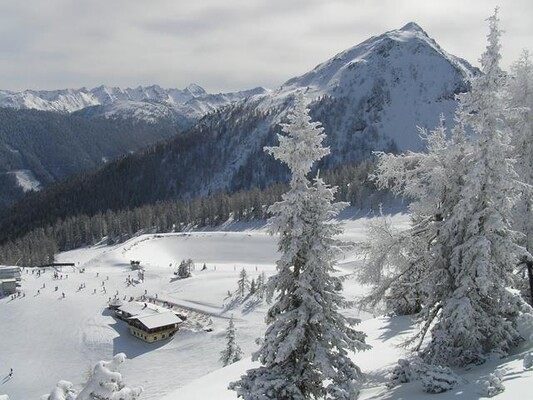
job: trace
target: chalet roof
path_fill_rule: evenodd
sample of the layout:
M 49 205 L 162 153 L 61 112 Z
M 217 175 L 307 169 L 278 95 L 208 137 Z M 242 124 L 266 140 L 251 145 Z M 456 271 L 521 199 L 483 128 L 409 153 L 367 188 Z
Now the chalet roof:
M 119 307 L 118 310 L 133 316 L 147 315 L 151 315 L 155 313 L 173 312 L 170 309 L 146 302 L 147 303 L 139 302 L 129 302 Z
M 165 326 L 176 324 L 184 322 L 170 310 L 166 312 L 162 313 L 157 313 L 150 315 L 136 316 L 129 318 L 137 320 L 149 329 L 152 329 Z

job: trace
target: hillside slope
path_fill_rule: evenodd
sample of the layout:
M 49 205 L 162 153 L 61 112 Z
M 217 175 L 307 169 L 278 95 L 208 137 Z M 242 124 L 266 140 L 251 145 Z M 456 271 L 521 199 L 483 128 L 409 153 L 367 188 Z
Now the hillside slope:
M 178 130 L 173 125 L 160 123 L 156 125 L 126 121 L 87 120 L 83 118 L 55 113 L 32 110 L 16 110 L 5 108 L 0 109 L 0 207 L 3 207 L 12 203 L 22 196 L 23 191 L 39 189 L 73 174 L 88 170 L 106 162 L 177 134 Z

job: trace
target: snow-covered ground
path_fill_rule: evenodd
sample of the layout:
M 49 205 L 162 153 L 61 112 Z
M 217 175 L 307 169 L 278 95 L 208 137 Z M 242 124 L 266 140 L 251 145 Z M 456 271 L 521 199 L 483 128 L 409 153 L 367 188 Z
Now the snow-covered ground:
M 115 353 L 124 352 L 129 356 L 122 371 L 126 384 L 144 386 L 143 400 L 236 399 L 234 393 L 226 390 L 227 384 L 241 375 L 253 364 L 248 357 L 256 348 L 255 339 L 263 334 L 266 305 L 251 300 L 239 305 L 227 299 L 228 291 L 236 290 L 239 271 L 244 267 L 252 279 L 264 271 L 268 276 L 274 272 L 277 257 L 276 238 L 269 236 L 261 226 L 236 224 L 219 230 L 158 235 L 143 235 L 116 246 L 97 246 L 58 254 L 58 260 L 74 262 L 77 266 L 59 272 L 64 279 L 53 280 L 53 271 L 48 271 L 40 276 L 24 271 L 22 286 L 26 297 L 0 299 L 0 394 L 8 394 L 11 400 L 31 400 L 49 392 L 60 379 L 70 380 L 79 387 L 86 381 L 90 369 L 98 360 L 110 360 Z M 367 374 L 361 399 L 415 399 L 428 397 L 415 382 L 390 390 L 385 387 L 389 369 L 406 351 L 397 345 L 413 325 L 408 318 L 376 318 L 351 309 L 351 314 L 360 316 L 365 321 L 359 327 L 368 334 L 373 350 L 353 356 Z M 115 319 L 106 308 L 106 302 L 117 294 L 121 298 L 137 297 L 144 294 L 177 304 L 188 310 L 191 322 L 170 340 L 151 344 L 145 343 L 129 335 L 123 322 Z M 448 394 L 436 396 L 442 399 L 460 398 L 479 399 L 482 378 L 498 368 L 504 372 L 504 383 L 508 389 L 499 398 L 527 398 L 527 385 L 532 381 L 533 371 L 523 371 L 520 352 L 531 351 L 531 347 L 521 347 L 515 356 L 492 362 L 463 373 L 468 382 Z M 225 329 L 231 314 L 235 319 L 238 341 L 247 359 L 223 369 L 219 359 L 224 344 Z M 345 239 L 357 242 L 365 240 L 365 218 L 345 220 Z M 173 273 L 180 261 L 191 257 L 197 265 L 192 278 L 176 281 Z M 130 260 L 139 260 L 146 270 L 144 282 L 133 286 L 126 286 L 127 276 L 137 277 L 130 267 Z M 357 254 L 350 252 L 338 263 L 341 273 L 350 274 L 360 261 Z M 353 279 L 347 279 L 345 286 L 345 296 L 353 298 L 365 290 Z M 409 217 L 397 214 L 393 219 L 396 226 L 406 226 Z M 10 380 L 7 376 L 11 367 L 15 372 Z M 78 289 L 83 282 L 87 288 Z M 205 262 L 207 269 L 201 270 Z
M 23 169 L 25 170 L 16 170 L 8 172 L 8 174 L 14 174 L 18 185 L 22 188 L 24 192 L 31 191 L 29 190 L 37 191 L 42 188 L 41 183 L 37 180 L 35 176 L 31 170 Z

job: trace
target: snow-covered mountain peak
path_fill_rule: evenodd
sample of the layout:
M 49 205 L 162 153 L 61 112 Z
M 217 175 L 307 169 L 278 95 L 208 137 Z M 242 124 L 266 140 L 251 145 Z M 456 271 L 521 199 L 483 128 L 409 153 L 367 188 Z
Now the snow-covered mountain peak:
M 447 53 L 416 23 L 410 22 L 401 28 L 372 37 L 361 43 L 336 55 L 325 62 L 318 65 L 311 71 L 303 75 L 290 79 L 277 91 L 282 95 L 304 87 L 311 96 L 333 95 L 337 97 L 351 92 L 354 87 L 368 87 L 374 84 L 373 80 L 378 79 L 383 80 L 388 74 L 393 85 L 401 85 L 400 78 L 408 84 L 412 84 L 412 80 L 417 80 L 421 70 L 433 69 L 434 71 L 445 69 L 445 65 L 451 66 L 455 69 L 460 69 L 463 74 L 467 75 L 474 70 L 467 62 Z
M 360 130 L 374 131 L 393 141 L 399 150 L 420 150 L 423 145 L 418 135 L 416 125 L 429 128 L 435 127 L 441 112 L 452 122 L 456 94 L 467 90 L 469 78 L 478 73 L 469 63 L 444 51 L 418 24 L 411 22 L 400 28 L 372 37 L 318 65 L 312 70 L 300 76 L 290 79 L 259 105 L 265 111 L 273 107 L 283 107 L 295 91 L 303 90 L 309 101 L 314 103 L 318 99 L 330 98 L 332 102 L 347 104 L 353 109 L 340 124 L 338 129 L 351 135 L 360 135 Z
M 184 89 L 188 92 L 195 97 L 206 95 L 207 93 L 204 88 L 194 83 L 190 84 Z
M 398 30 L 403 31 L 409 31 L 422 33 L 427 36 L 426 32 L 416 23 L 411 21 Z

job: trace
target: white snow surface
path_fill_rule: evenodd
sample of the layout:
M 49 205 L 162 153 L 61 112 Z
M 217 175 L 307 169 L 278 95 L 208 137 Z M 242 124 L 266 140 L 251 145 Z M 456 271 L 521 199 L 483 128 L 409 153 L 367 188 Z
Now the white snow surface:
M 17 183 L 23 190 L 25 192 L 32 190 L 35 191 L 39 191 L 42 187 L 41 183 L 35 176 L 32 171 L 27 169 L 21 170 L 14 170 L 7 173 L 15 175 Z
M 235 297 L 227 300 L 227 292 L 236 290 L 239 271 L 245 267 L 251 279 L 256 278 L 263 270 L 269 277 L 275 269 L 277 238 L 268 235 L 260 224 L 237 224 L 207 231 L 139 236 L 119 245 L 89 247 L 59 254 L 57 260 L 74 262 L 76 266 L 59 272 L 64 279 L 53 280 L 53 271 L 48 271 L 40 276 L 24 271 L 22 285 L 25 297 L 0 299 L 0 377 L 3 381 L 0 391 L 12 400 L 39 399 L 50 392 L 60 380 L 69 380 L 79 390 L 87 380 L 89 372 L 98 361 L 112 359 L 113 355 L 123 352 L 128 357 L 121 370 L 125 385 L 145 387 L 141 399 L 149 400 L 236 399 L 235 394 L 226 389 L 228 383 L 236 379 L 252 366 L 250 355 L 257 347 L 254 340 L 264 334 L 264 317 L 268 306 L 250 299 L 241 304 Z M 519 399 L 526 398 L 533 371 L 523 369 L 523 355 L 533 350 L 531 342 L 523 344 L 513 356 L 459 373 L 469 381 L 451 392 L 439 395 L 429 395 L 423 392 L 419 383 L 409 383 L 390 390 L 385 387 L 389 370 L 406 351 L 398 346 L 402 337 L 414 328 L 408 317 L 395 318 L 377 317 L 351 309 L 346 312 L 365 321 L 358 327 L 368 334 L 368 340 L 374 349 L 352 356 L 368 377 L 362 388 L 361 399 L 419 399 L 437 396 L 441 399 L 479 399 L 483 380 L 496 369 L 501 370 L 506 391 L 496 397 Z M 106 308 L 109 297 L 113 298 L 118 290 L 120 298 L 146 294 L 181 306 L 189 317 L 188 323 L 170 340 L 149 344 L 132 337 L 127 331 L 125 322 L 116 319 Z M 231 314 L 235 321 L 237 342 L 244 352 L 245 360 L 223 368 L 218 358 L 225 345 L 225 331 Z M 365 218 L 350 218 L 345 220 L 345 239 L 357 242 L 365 240 Z M 351 249 L 339 262 L 339 274 L 352 273 L 362 258 Z M 191 278 L 178 280 L 173 273 L 180 261 L 191 257 L 197 265 Z M 130 269 L 130 260 L 138 260 L 145 269 L 145 281 L 126 287 L 126 277 L 137 278 L 137 272 Z M 345 280 L 345 297 L 352 299 L 366 291 L 354 278 Z M 393 217 L 395 226 L 404 227 L 408 225 L 408 215 L 399 214 Z M 7 377 L 10 367 L 15 371 L 12 378 Z M 79 290 L 80 283 L 85 283 L 87 288 Z M 208 270 L 201 271 L 204 262 Z

